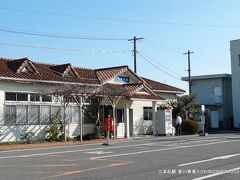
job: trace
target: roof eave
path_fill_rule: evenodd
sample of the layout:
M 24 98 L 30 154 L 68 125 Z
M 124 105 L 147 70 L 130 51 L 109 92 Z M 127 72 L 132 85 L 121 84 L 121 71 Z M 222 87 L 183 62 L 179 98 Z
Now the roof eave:
M 30 79 L 18 78 L 2 77 L 0 77 L 0 80 L 6 80 L 22 82 L 31 82 L 29 83 L 33 82 L 44 83 L 61 84 L 75 84 L 80 85 L 84 85 L 88 84 L 86 85 L 96 86 L 100 86 L 100 84 L 92 83 L 94 84 L 88 83 L 81 83 L 73 82 L 61 81 L 57 81 L 41 80 Z
M 161 93 L 165 93 L 178 94 L 183 94 L 186 92 L 184 91 L 176 91 L 162 90 L 152 90 L 155 92 Z

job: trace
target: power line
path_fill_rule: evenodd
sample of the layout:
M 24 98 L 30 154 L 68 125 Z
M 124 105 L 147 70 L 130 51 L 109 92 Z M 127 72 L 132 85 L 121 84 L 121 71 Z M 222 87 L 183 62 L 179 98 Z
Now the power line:
M 161 49 L 166 49 L 164 50 L 175 52 L 181 54 L 179 53 L 183 53 L 181 52 L 183 51 L 178 48 L 174 46 L 168 44 L 162 45 L 163 44 L 149 39 L 145 39 L 145 41 L 143 42 L 150 44 L 152 46 L 157 47 Z
M 94 37 L 81 37 L 69 35 L 53 34 L 48 33 L 38 32 L 23 30 L 12 29 L 8 28 L 0 27 L 0 31 L 8 33 L 20 34 L 27 35 L 38 36 L 54 38 L 70 39 L 79 40 L 91 40 L 108 41 L 124 41 L 129 40 L 126 38 L 110 38 Z
M 156 60 L 148 56 L 144 53 L 140 52 L 142 55 L 149 59 L 153 61 L 167 70 L 170 71 L 175 74 L 181 77 L 182 75 L 178 73 L 175 71 L 174 71 L 171 69 L 163 65 Z
M 80 49 L 64 48 L 51 47 L 45 46 L 36 46 L 32 45 L 18 44 L 14 43 L 0 42 L 1 45 L 16 46 L 20 47 L 31 48 L 44 49 L 51 50 L 66 51 L 77 52 L 86 53 L 90 52 L 91 53 L 115 53 L 130 52 L 130 50 L 118 50 L 102 49 Z
M 183 26 L 198 27 L 217 28 L 224 28 L 239 29 L 240 27 L 240 26 L 229 25 L 213 24 L 202 24 L 184 23 L 167 22 L 155 21 L 145 20 L 131 19 L 113 18 L 102 17 L 88 16 L 76 15 L 72 14 L 60 13 L 51 12 L 43 11 L 37 11 L 22 9 L 18 9 L 2 7 L 1 10 L 10 11 L 21 12 L 25 13 L 38 14 L 50 15 L 59 16 L 71 17 L 78 18 L 91 19 L 95 20 L 114 21 L 125 22 L 132 23 L 136 23 L 155 24 L 167 25 L 178 26 Z
M 164 73 L 167 74 L 167 75 L 172 77 L 176 79 L 181 81 L 181 79 L 173 75 L 172 75 L 169 73 L 163 70 L 154 64 L 149 60 L 141 54 L 138 52 L 138 53 L 140 56 L 141 57 L 146 61 L 159 70 Z

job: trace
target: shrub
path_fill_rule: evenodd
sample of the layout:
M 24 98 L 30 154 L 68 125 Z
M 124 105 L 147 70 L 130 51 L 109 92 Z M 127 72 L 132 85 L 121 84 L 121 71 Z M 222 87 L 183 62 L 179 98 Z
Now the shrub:
M 61 124 L 53 123 L 55 124 L 50 125 L 46 130 L 47 136 L 47 140 L 50 141 L 61 141 L 62 138 L 63 140 L 63 136 Z
M 32 142 L 34 135 L 34 133 L 32 132 L 24 132 L 26 133 L 22 133 L 20 136 L 20 139 L 29 144 Z
M 199 125 L 198 122 L 194 121 L 196 120 L 186 119 L 188 120 L 184 120 L 182 123 L 182 132 L 184 132 L 190 134 L 195 134 L 197 133 L 199 129 Z

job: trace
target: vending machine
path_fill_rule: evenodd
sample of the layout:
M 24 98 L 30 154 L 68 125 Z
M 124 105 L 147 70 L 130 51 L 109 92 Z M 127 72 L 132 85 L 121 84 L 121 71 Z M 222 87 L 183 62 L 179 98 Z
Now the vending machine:
M 171 135 L 173 134 L 172 119 L 172 109 L 166 109 L 164 110 L 158 110 L 157 113 L 157 127 L 158 135 Z

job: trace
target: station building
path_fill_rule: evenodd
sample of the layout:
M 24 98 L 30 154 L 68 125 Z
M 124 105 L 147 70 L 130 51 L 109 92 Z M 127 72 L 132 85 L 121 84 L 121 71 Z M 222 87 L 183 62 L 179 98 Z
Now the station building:
M 104 127 L 104 119 L 109 115 L 114 118 L 116 126 L 116 137 L 127 137 L 142 134 L 156 134 L 156 113 L 160 105 L 167 99 L 176 99 L 176 96 L 185 92 L 184 90 L 145 78 L 141 77 L 136 74 L 127 66 L 121 66 L 96 69 L 91 69 L 76 67 L 70 64 L 51 64 L 35 62 L 27 58 L 15 59 L 0 58 L 0 142 L 19 141 L 22 133 L 31 132 L 35 134 L 34 138 L 43 139 L 46 137 L 46 129 L 52 122 L 51 118 L 62 111 L 62 105 L 53 97 L 40 92 L 41 87 L 53 87 L 58 84 L 67 85 L 86 85 L 90 87 L 100 87 L 106 84 L 113 89 L 123 89 L 128 92 L 128 96 L 122 97 L 113 105 L 109 100 L 105 99 L 101 102 L 99 109 L 99 123 Z M 73 102 L 68 105 L 66 111 L 67 127 L 67 136 L 72 137 L 78 136 L 81 129 L 84 135 L 94 133 L 96 122 L 92 119 L 75 103 Z M 82 128 L 80 128 L 80 118 L 83 118 Z M 86 100 L 85 106 L 89 105 Z

